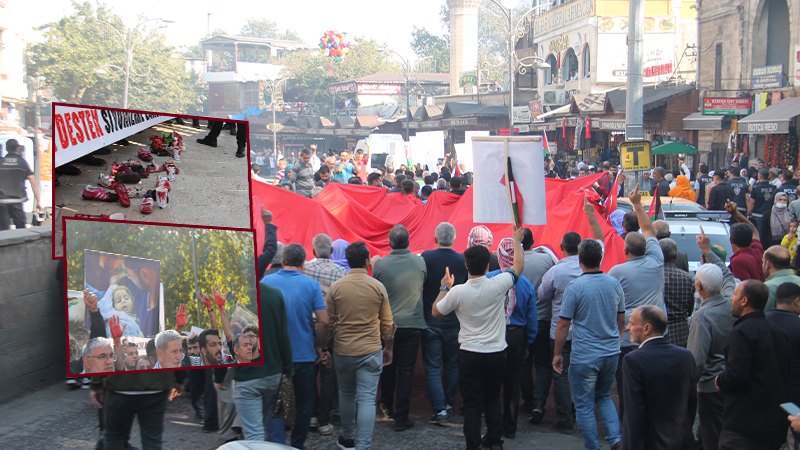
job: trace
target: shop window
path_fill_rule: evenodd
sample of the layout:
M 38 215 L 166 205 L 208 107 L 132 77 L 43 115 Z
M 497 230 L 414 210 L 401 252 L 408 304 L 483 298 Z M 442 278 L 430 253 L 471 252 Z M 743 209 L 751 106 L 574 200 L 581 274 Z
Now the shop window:
M 245 109 L 249 107 L 259 107 L 260 94 L 259 90 L 259 86 L 258 82 L 247 82 L 244 84 L 243 99 L 243 106 Z
M 573 48 L 569 48 L 565 53 L 562 65 L 561 75 L 563 82 L 570 81 L 574 81 L 579 79 L 578 64 L 578 59 L 575 53 Z
M 588 44 L 583 46 L 582 57 L 582 74 L 583 78 L 587 79 L 591 77 L 591 55 L 590 48 Z

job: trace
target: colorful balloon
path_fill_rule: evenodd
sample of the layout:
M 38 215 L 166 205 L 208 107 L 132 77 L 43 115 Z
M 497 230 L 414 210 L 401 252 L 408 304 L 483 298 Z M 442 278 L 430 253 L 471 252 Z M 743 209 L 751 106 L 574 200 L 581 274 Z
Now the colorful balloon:
M 332 58 L 334 62 L 338 62 L 343 61 L 345 57 L 349 52 L 349 44 L 351 43 L 346 41 L 346 34 L 331 30 L 324 32 L 322 37 L 320 39 L 320 52 L 327 57 Z

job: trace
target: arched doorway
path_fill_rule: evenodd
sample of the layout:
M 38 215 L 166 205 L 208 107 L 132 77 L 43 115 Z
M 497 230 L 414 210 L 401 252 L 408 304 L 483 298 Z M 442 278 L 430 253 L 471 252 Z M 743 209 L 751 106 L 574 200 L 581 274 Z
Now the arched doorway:
M 550 66 L 550 68 L 543 70 L 543 84 L 548 85 L 553 84 L 558 82 L 557 76 L 555 76 L 558 72 L 558 63 L 555 55 L 550 53 L 545 60 Z
M 788 74 L 791 70 L 791 39 L 792 31 L 790 27 L 790 13 L 786 0 L 764 0 L 761 9 L 755 19 L 754 27 L 756 31 L 753 41 L 753 67 L 765 66 L 782 64 L 784 74 Z
M 569 48 L 566 52 L 563 59 L 562 66 L 561 74 L 563 82 L 578 80 L 580 76 L 578 65 L 578 59 L 573 48 Z
M 582 77 L 586 79 L 591 78 L 591 54 L 589 45 L 585 44 L 582 51 Z

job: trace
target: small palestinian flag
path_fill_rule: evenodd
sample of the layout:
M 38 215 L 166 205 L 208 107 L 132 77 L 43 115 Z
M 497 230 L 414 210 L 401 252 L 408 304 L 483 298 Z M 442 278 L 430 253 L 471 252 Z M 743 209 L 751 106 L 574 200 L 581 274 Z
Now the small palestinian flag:
M 550 153 L 549 144 L 546 132 L 543 132 L 542 137 L 543 135 L 543 144 L 544 150 L 548 153 Z
M 659 217 L 662 213 L 662 208 L 660 198 L 660 194 L 658 190 L 658 186 L 656 186 L 655 191 L 653 196 L 653 200 L 648 211 L 648 215 L 653 222 L 659 219 Z
M 511 200 L 511 204 L 512 212 L 516 226 L 520 227 L 522 223 L 524 206 L 523 198 L 514 177 L 512 167 L 511 159 L 507 157 L 507 162 L 509 186 L 507 186 Z M 500 183 L 506 186 L 505 175 L 501 179 Z

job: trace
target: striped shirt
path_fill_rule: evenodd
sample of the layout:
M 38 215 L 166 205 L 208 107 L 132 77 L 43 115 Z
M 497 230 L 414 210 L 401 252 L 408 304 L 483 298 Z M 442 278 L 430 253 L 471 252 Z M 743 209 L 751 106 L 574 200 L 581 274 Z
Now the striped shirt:
M 332 284 L 344 277 L 347 273 L 346 269 L 340 266 L 327 258 L 317 258 L 317 260 L 304 264 L 303 274 L 315 280 L 319 283 L 324 298 L 327 294 Z

